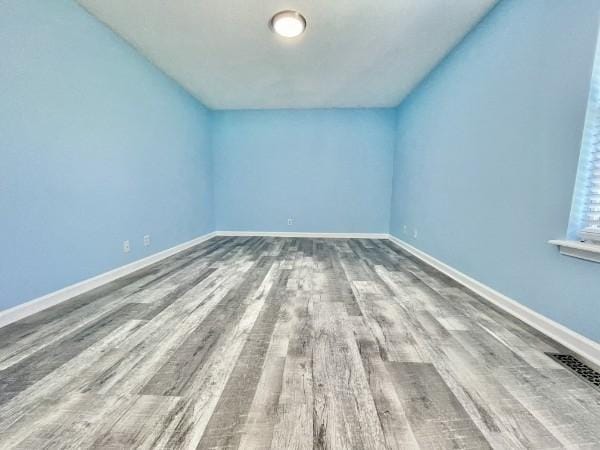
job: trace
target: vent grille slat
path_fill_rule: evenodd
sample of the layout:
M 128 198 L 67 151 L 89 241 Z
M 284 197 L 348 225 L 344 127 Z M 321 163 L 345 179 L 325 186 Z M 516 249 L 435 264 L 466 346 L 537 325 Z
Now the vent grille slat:
M 572 355 L 567 354 L 545 353 L 550 357 L 576 374 L 583 380 L 595 387 L 596 389 L 600 390 L 600 373 L 596 371 Z

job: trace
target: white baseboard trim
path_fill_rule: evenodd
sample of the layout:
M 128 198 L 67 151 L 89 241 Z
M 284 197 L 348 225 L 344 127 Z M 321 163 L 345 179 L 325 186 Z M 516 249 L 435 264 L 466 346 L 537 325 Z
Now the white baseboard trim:
M 70 299 L 76 296 L 89 291 L 102 285 L 134 272 L 140 269 L 201 243 L 217 235 L 215 231 L 141 259 L 69 286 L 0 312 L 0 327 L 4 326 Z
M 270 232 L 248 231 L 218 231 L 215 233 L 219 236 L 254 236 L 277 237 L 309 238 L 340 238 L 351 239 L 355 238 L 366 239 L 388 239 L 389 235 L 386 233 L 329 233 L 307 232 Z
M 540 314 L 476 280 L 455 269 L 424 252 L 390 234 L 389 239 L 398 246 L 465 286 L 508 313 L 526 323 L 586 359 L 591 363 L 600 367 L 600 344 Z
M 500 308 L 550 337 L 595 365 L 600 366 L 600 344 L 587 338 L 544 316 L 457 270 L 392 235 L 384 233 L 328 233 L 224 231 L 216 231 L 175 246 L 152 255 L 80 282 L 14 307 L 0 312 L 0 327 L 4 326 L 60 303 L 112 281 L 201 243 L 216 236 L 258 236 L 281 237 L 338 238 L 388 239 L 403 249 L 457 281 Z

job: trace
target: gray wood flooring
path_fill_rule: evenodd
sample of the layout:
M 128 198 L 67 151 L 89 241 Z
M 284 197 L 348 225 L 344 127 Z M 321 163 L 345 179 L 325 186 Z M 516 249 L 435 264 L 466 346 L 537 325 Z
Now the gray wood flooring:
M 399 250 L 390 241 L 370 240 L 218 237 L 138 272 L 0 329 L 0 449 L 91 448 L 393 449 L 406 448 L 441 449 L 600 448 L 600 392 L 548 357 L 544 352 L 565 352 L 557 343 L 494 308 L 457 283 Z

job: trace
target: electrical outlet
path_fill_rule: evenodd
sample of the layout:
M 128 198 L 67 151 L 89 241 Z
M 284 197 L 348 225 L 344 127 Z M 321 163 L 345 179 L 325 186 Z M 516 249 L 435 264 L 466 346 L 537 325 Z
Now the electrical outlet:
M 125 253 L 129 253 L 131 249 L 130 246 L 130 242 L 129 240 L 125 240 L 123 243 L 123 252 Z
M 418 230 L 416 229 L 414 229 L 413 233 L 413 237 L 416 239 L 418 236 Z
M 150 235 L 145 235 L 143 238 L 143 244 L 146 248 L 147 247 L 151 244 Z
M 292 226 L 294 221 L 293 218 L 288 218 L 287 222 L 288 226 Z
M 407 234 L 407 225 L 403 225 L 403 233 L 406 234 Z

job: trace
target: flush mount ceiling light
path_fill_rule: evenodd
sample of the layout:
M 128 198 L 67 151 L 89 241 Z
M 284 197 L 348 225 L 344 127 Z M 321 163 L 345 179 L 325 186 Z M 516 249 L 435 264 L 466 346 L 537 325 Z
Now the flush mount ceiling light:
M 277 13 L 271 18 L 270 25 L 271 29 L 278 35 L 288 38 L 296 37 L 303 33 L 306 27 L 306 19 L 297 11 L 286 10 Z

